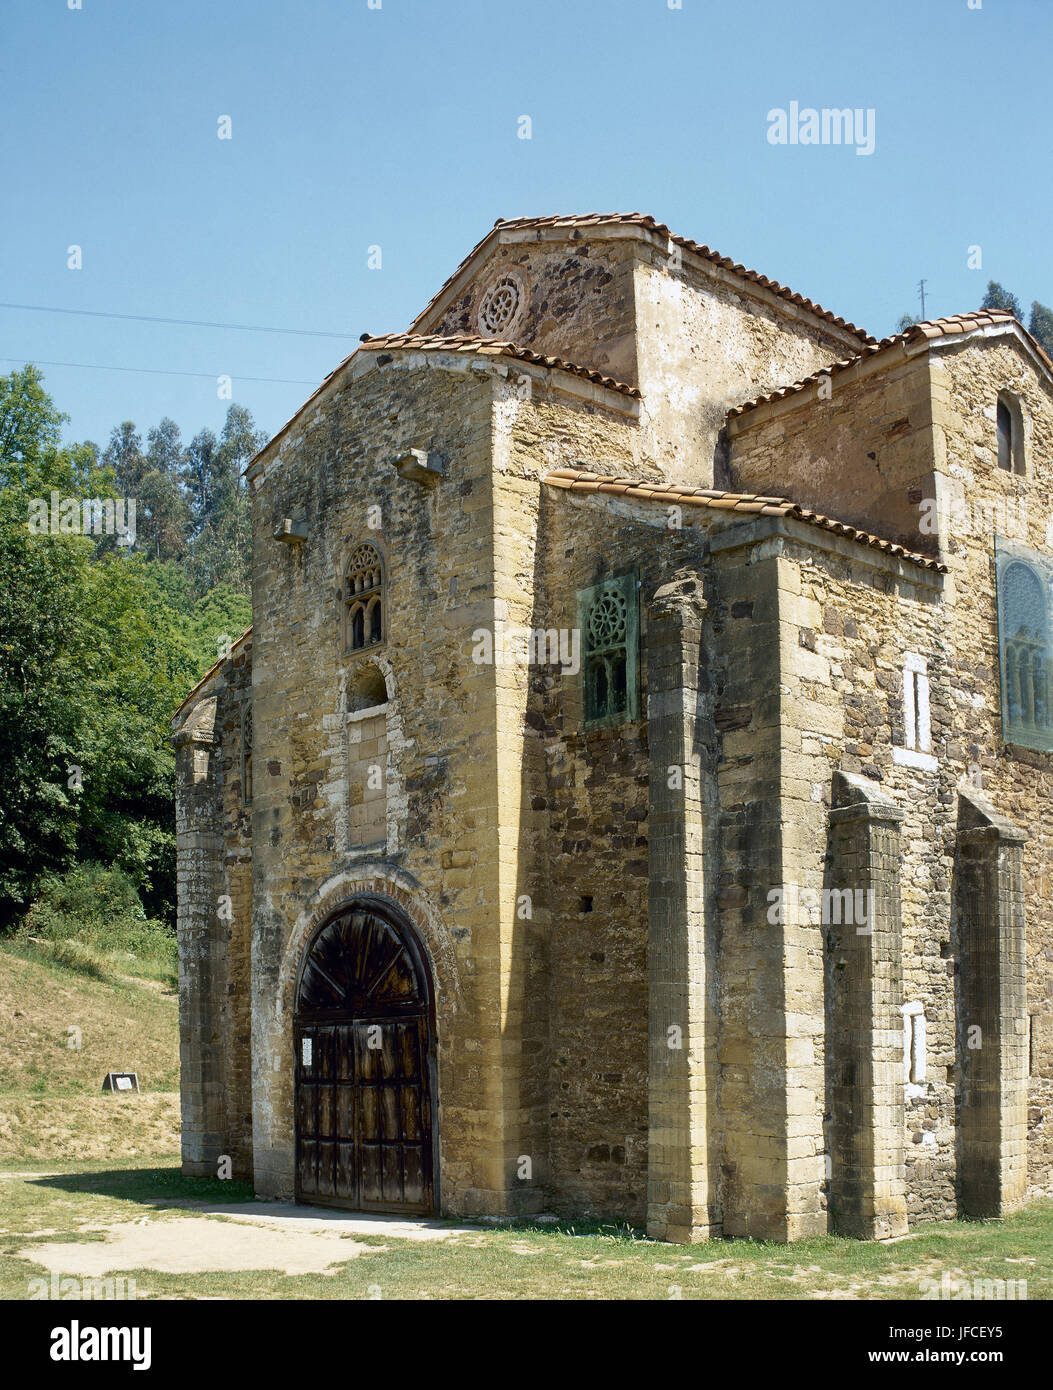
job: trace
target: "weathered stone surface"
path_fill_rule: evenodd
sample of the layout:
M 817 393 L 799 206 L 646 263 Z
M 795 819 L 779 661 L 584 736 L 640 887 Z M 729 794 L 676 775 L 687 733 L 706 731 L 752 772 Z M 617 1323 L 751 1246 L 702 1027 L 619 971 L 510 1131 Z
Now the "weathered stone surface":
M 1012 336 L 973 338 L 836 376 L 829 400 L 805 390 L 725 422 L 727 407 L 845 355 L 846 333 L 687 254 L 678 266 L 646 236 L 571 237 L 568 233 L 506 239 L 434 308 L 422 332 L 475 334 L 486 293 L 505 270 L 520 276 L 515 341 L 639 385 L 642 402 L 555 368 L 437 346 L 356 353 L 253 464 L 253 633 L 199 687 L 177 716 L 184 1167 L 211 1172 L 223 1153 L 267 1195 L 291 1196 L 294 1182 L 293 998 L 304 947 L 329 912 L 359 892 L 397 904 L 419 936 L 435 982 L 440 1209 L 452 1215 L 540 1211 L 629 1219 L 677 1242 L 724 1234 L 790 1240 L 833 1229 L 879 1238 L 956 1211 L 999 1212 L 1050 1186 L 1053 1037 L 1051 756 L 1002 740 L 992 526 L 921 528 L 920 501 L 960 488 L 974 514 L 1027 501 L 1024 542 L 1045 551 L 1053 465 L 1053 386 Z M 626 573 L 634 576 L 639 611 L 638 718 L 587 728 L 581 662 L 558 660 L 560 638 L 577 632 L 579 593 Z M 789 497 L 947 563 L 947 574 L 798 518 L 741 513 L 545 487 L 544 475 L 561 467 Z M 362 651 L 349 650 L 343 586 L 349 555 L 368 541 L 383 565 L 383 636 Z M 1027 474 L 998 469 L 993 402 L 1008 388 L 1023 402 Z M 930 751 L 909 743 L 905 664 L 925 671 Z M 555 636 L 556 649 L 527 661 L 513 639 L 523 631 Z M 904 1017 L 924 1018 L 922 1058 L 904 1064 Z M 968 1025 L 977 1020 L 990 1044 L 981 1061 L 968 1055 Z M 438 461 L 425 482 L 398 463 L 411 455 Z M 250 709 L 254 768 L 249 805 L 243 743 Z M 504 659 L 480 658 L 480 635 L 510 643 Z M 285 518 L 298 525 L 296 546 L 274 536 Z M 844 919 L 861 894 L 865 919 Z

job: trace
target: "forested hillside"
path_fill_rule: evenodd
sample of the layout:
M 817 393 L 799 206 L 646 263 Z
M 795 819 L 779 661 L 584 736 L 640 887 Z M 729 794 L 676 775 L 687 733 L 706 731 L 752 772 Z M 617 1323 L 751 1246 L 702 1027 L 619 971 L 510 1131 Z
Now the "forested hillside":
M 247 410 L 231 404 L 220 436 L 205 428 L 184 445 L 177 424 L 166 418 L 142 434 L 131 421 L 118 424 L 106 446 L 61 444 L 62 415 L 33 365 L 0 378 L 0 783 L 0 930 L 10 930 L 47 915 L 111 896 L 115 911 L 140 915 L 174 924 L 173 752 L 168 742 L 170 717 L 194 682 L 249 623 L 249 503 L 241 472 L 264 441 Z M 135 499 L 134 542 L 117 534 L 81 534 L 79 498 Z

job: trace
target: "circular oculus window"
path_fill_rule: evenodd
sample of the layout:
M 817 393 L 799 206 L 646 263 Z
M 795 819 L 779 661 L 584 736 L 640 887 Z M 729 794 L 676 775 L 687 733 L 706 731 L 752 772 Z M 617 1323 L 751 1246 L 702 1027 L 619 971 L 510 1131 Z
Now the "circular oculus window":
M 507 333 L 510 327 L 519 317 L 526 304 L 526 289 L 521 277 L 513 271 L 505 270 L 496 277 L 484 294 L 477 315 L 477 326 L 483 336 L 496 337 Z

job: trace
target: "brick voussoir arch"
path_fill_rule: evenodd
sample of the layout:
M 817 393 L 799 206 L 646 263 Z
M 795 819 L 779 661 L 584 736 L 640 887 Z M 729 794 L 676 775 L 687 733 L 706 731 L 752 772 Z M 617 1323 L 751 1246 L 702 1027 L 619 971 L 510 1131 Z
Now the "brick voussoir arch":
M 376 861 L 365 861 L 328 878 L 311 896 L 296 920 L 284 950 L 275 1002 L 281 1016 L 291 1017 L 295 1008 L 295 991 L 304 952 L 313 935 L 328 917 L 350 899 L 360 895 L 367 895 L 391 906 L 405 916 L 415 931 L 427 960 L 432 979 L 437 1015 L 457 1012 L 463 1001 L 457 958 L 448 928 L 423 887 L 411 874 L 394 866 Z

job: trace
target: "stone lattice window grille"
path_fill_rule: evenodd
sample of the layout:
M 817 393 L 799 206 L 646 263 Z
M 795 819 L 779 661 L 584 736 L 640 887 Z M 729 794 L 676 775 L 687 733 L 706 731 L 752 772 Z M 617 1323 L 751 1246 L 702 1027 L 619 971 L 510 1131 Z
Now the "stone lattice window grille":
M 1053 698 L 1050 603 L 1053 586 L 1053 563 L 1049 558 L 996 536 L 997 603 L 1002 706 L 1003 736 L 1006 742 L 1038 750 L 1053 751 Z
M 522 278 L 515 270 L 506 269 L 498 273 L 484 293 L 479 305 L 476 318 L 478 330 L 483 337 L 505 337 L 518 322 L 526 303 L 526 286 Z
M 354 548 L 345 571 L 343 592 L 344 614 L 344 651 L 353 652 L 362 651 L 380 645 L 384 638 L 384 616 L 383 567 L 379 551 L 372 543 L 364 542 Z
M 609 579 L 578 593 L 578 607 L 583 665 L 585 727 L 590 729 L 634 721 L 639 715 L 639 637 L 638 582 L 635 571 Z

